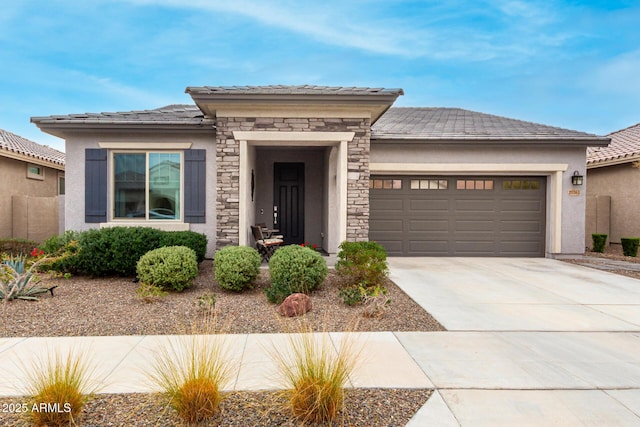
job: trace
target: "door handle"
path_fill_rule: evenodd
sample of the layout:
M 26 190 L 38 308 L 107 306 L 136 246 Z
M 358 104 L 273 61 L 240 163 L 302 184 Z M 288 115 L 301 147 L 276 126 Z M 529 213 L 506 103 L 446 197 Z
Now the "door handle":
M 274 228 L 278 223 L 278 208 L 275 204 L 273 207 L 273 220 Z

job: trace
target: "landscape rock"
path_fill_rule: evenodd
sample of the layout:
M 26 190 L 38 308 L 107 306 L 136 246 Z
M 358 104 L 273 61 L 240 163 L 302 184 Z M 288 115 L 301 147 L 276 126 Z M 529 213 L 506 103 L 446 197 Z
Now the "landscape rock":
M 302 315 L 306 313 L 312 309 L 312 303 L 311 299 L 308 295 L 301 293 L 295 293 L 290 295 L 278 306 L 277 310 L 280 315 L 288 317 L 293 317 Z

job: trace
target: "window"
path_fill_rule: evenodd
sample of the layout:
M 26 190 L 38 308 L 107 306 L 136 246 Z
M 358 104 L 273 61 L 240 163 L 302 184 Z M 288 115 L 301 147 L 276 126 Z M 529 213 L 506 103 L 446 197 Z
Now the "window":
M 33 179 L 44 180 L 44 167 L 32 164 L 27 164 L 27 178 Z
M 65 195 L 65 178 L 64 174 L 60 174 L 62 173 L 58 174 L 58 195 Z
M 402 189 L 402 180 L 394 179 L 370 179 L 369 184 L 369 189 Z
M 176 152 L 115 152 L 113 156 L 113 219 L 175 220 L 181 219 L 182 155 Z
M 464 180 L 460 179 L 456 181 L 456 190 L 494 190 L 494 180 L 476 179 L 468 179 Z
M 446 190 L 448 187 L 448 181 L 445 179 L 412 179 L 410 183 L 410 188 L 413 190 Z
M 503 183 L 503 190 L 540 190 L 540 180 L 504 180 Z

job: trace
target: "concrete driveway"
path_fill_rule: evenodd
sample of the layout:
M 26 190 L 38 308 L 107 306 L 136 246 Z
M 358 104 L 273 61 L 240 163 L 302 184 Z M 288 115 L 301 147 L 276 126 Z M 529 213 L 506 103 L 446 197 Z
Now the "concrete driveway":
M 640 280 L 548 259 L 460 258 L 389 258 L 391 279 L 447 328 L 448 332 L 421 333 L 417 332 L 395 333 L 398 339 L 438 390 L 411 422 L 410 426 L 435 425 L 520 425 L 579 425 L 640 426 Z

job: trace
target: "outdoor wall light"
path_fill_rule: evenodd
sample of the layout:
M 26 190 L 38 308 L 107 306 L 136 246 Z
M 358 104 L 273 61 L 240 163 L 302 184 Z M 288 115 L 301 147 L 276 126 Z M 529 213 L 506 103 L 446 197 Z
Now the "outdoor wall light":
M 574 171 L 572 178 L 571 176 L 571 181 L 574 186 L 579 186 L 583 185 L 583 176 L 579 174 L 578 170 Z

